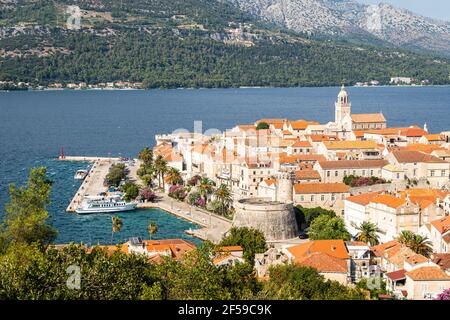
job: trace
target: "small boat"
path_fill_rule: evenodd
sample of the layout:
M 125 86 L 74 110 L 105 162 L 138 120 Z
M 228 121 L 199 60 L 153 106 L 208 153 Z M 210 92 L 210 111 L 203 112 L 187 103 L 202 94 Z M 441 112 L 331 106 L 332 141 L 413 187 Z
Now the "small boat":
M 84 180 L 88 174 L 88 170 L 78 170 L 75 175 L 74 178 L 76 180 Z
M 137 203 L 133 202 L 128 202 L 124 201 L 121 197 L 117 196 L 108 197 L 100 196 L 94 196 L 92 197 L 85 197 L 82 202 L 80 206 L 76 209 L 76 213 L 81 214 L 105 213 L 109 213 L 129 211 L 136 209 Z

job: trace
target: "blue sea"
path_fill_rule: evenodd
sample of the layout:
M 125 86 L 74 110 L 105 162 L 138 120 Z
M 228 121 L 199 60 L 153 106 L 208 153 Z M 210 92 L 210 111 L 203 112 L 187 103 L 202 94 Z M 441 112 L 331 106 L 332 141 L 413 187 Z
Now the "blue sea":
M 88 164 L 56 161 L 60 148 L 64 147 L 66 155 L 135 157 L 144 146 L 153 146 L 155 134 L 172 132 L 177 129 L 194 130 L 194 121 L 202 121 L 202 132 L 213 129 L 223 130 L 238 124 L 252 123 L 259 118 L 282 118 L 316 120 L 323 123 L 334 120 L 334 103 L 340 88 L 330 87 L 326 88 L 273 88 L 127 91 L 54 91 L 0 92 L 0 217 L 4 212 L 4 207 L 8 200 L 8 184 L 13 183 L 20 184 L 25 183 L 30 167 L 47 166 L 49 176 L 54 182 L 51 205 L 49 209 L 51 222 L 59 231 L 58 242 L 111 243 L 111 219 L 109 215 L 98 215 L 82 216 L 66 213 L 65 209 L 79 185 L 72 177 L 79 168 L 86 168 Z M 450 86 L 438 87 L 376 87 L 348 88 L 353 113 L 373 113 L 382 111 L 388 121 L 388 126 L 428 125 L 429 131 L 435 133 L 450 129 Z M 155 221 L 160 228 L 155 238 L 183 238 L 199 242 L 183 232 L 196 226 L 160 210 L 153 209 L 120 214 L 124 223 L 122 231 L 115 235 L 114 242 L 127 240 L 131 236 L 148 237 L 148 221 Z

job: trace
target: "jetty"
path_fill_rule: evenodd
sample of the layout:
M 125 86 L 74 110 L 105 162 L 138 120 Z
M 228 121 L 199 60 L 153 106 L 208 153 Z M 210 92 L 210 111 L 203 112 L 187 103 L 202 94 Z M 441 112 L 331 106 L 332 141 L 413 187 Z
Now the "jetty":
M 69 205 L 66 210 L 68 212 L 75 212 L 77 208 L 80 204 L 85 196 L 94 196 L 106 191 L 106 188 L 103 183 L 105 178 L 109 171 L 110 167 L 114 164 L 118 162 L 119 158 L 83 157 L 67 157 L 59 160 L 74 161 L 93 162 L 93 164 L 89 171 Z

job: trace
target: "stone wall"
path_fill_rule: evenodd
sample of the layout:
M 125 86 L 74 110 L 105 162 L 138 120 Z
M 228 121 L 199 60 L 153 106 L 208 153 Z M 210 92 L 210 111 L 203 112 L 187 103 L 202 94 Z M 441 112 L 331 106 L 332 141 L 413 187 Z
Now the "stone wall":
M 262 198 L 253 198 L 251 199 L 242 199 L 234 203 L 234 206 L 236 210 L 233 221 L 233 226 L 240 227 L 248 227 L 257 229 L 263 232 L 267 241 L 285 240 L 294 238 L 298 236 L 298 229 L 292 204 L 288 204 L 272 201 L 270 199 Z

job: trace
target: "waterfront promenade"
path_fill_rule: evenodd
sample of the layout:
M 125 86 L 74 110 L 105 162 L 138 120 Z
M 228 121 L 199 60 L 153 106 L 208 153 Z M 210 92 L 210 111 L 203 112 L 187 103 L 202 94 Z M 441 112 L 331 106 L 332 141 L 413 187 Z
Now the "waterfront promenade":
M 137 208 L 158 208 L 168 212 L 181 218 L 185 219 L 203 227 L 201 229 L 191 230 L 190 229 L 189 234 L 201 239 L 210 241 L 214 243 L 219 243 L 223 236 L 230 230 L 232 223 L 230 220 L 215 214 L 200 209 L 184 202 L 176 201 L 160 191 L 157 195 L 160 201 L 153 203 L 150 202 L 146 203 L 140 203 Z

